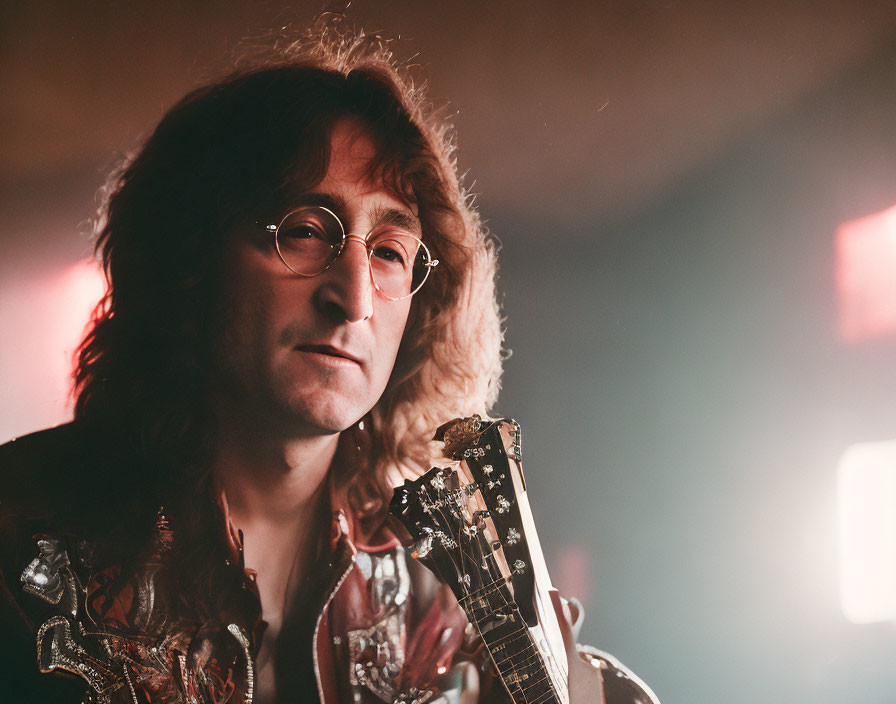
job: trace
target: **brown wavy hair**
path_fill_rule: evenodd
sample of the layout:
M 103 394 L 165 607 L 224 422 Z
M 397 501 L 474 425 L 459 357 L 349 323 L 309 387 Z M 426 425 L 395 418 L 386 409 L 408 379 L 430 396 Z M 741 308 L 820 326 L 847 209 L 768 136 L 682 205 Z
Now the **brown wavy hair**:
M 440 265 L 414 299 L 396 364 L 385 392 L 369 415 L 370 462 L 362 495 L 384 498 L 390 471 L 413 472 L 426 463 L 432 430 L 452 417 L 487 412 L 497 398 L 501 368 L 501 319 L 495 291 L 496 251 L 456 174 L 454 135 L 449 125 L 394 59 L 387 40 L 348 29 L 342 21 L 323 20 L 297 38 L 284 34 L 243 45 L 231 74 L 190 92 L 170 110 L 138 151 L 111 177 L 97 224 L 97 248 L 109 285 L 77 354 L 75 419 L 104 433 L 116 433 L 120 443 L 155 480 L 161 498 L 208 481 L 208 450 L 214 432 L 206 407 L 216 308 L 224 282 L 218 279 L 220 243 L 224 232 L 236 219 L 276 212 L 297 189 L 312 187 L 324 177 L 328 168 L 330 128 L 342 116 L 360 117 L 380 149 L 372 170 L 396 196 L 413 198 L 418 207 L 423 236 Z

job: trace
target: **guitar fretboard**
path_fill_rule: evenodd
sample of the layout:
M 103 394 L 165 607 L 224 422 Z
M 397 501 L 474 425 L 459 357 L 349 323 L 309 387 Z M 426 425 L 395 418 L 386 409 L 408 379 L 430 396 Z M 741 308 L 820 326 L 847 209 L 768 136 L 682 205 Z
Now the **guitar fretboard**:
M 559 700 L 552 684 L 541 653 L 510 594 L 504 579 L 499 577 L 494 583 L 460 600 L 469 620 L 477 627 L 499 675 L 504 682 L 515 702 L 530 704 L 558 704 Z
M 446 435 L 459 435 L 450 441 L 457 468 L 434 467 L 415 480 L 409 479 L 395 491 L 389 510 L 403 522 L 415 541 L 411 554 L 438 575 L 452 590 L 470 622 L 477 628 L 494 666 L 514 704 L 565 704 L 565 661 L 556 625 L 551 625 L 551 614 L 539 614 L 537 605 L 545 603 L 542 592 L 536 590 L 536 574 L 541 574 L 540 590 L 551 588 L 528 506 L 520 462 L 519 425 L 507 419 L 482 425 L 476 417 L 462 420 L 445 430 Z M 535 550 L 531 552 L 526 532 L 533 536 Z

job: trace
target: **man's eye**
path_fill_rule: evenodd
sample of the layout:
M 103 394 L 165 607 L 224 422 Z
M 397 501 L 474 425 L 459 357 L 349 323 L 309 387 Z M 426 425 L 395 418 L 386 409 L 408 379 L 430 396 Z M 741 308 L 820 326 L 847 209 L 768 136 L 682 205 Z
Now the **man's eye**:
M 375 244 L 372 255 L 383 261 L 399 265 L 404 266 L 407 260 L 407 255 L 405 250 L 400 243 L 391 241 Z
M 282 241 L 291 240 L 295 241 L 302 240 L 311 240 L 315 239 L 330 243 L 332 239 L 323 228 L 309 224 L 297 224 L 286 227 L 281 227 L 278 236 Z
M 305 239 L 313 237 L 318 233 L 313 228 L 305 226 L 295 226 L 287 228 L 280 228 L 280 236 L 291 239 Z

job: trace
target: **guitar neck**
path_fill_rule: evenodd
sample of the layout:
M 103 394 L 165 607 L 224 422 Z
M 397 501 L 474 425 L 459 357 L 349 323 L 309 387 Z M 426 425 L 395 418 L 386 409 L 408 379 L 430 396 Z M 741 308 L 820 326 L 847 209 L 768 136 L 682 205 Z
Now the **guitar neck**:
M 521 463 L 519 426 L 509 419 L 482 423 L 476 416 L 443 426 L 446 455 L 455 458 L 450 467 L 434 467 L 418 479 L 408 481 L 396 490 L 389 510 L 399 517 L 417 542 L 412 553 L 450 586 L 471 623 L 477 628 L 498 675 L 515 704 L 568 704 L 566 654 L 549 594 L 552 589 L 529 506 Z
M 501 591 L 507 592 L 506 587 L 502 586 L 494 591 L 495 599 L 469 599 L 462 602 L 468 618 L 477 628 L 494 666 L 514 702 L 524 702 L 528 704 L 560 704 L 561 700 L 552 682 L 542 653 L 531 631 L 524 622 L 517 606 L 510 598 L 509 593 L 501 595 Z M 481 605 L 481 601 L 492 601 L 490 605 Z

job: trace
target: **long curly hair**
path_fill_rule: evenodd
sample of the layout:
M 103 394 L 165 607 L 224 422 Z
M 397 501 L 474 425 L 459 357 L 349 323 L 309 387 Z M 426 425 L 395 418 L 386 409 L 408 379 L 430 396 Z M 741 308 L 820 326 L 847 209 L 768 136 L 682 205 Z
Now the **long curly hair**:
M 241 56 L 227 76 L 192 91 L 171 108 L 142 146 L 110 179 L 97 223 L 97 252 L 104 266 L 108 287 L 79 350 L 74 380 L 76 421 L 115 434 L 154 479 L 161 498 L 208 482 L 208 453 L 214 432 L 207 406 L 208 371 L 213 359 L 215 307 L 227 282 L 218 279 L 220 244 L 225 230 L 238 219 L 288 206 L 286 194 L 313 187 L 328 171 L 330 129 L 339 117 L 359 117 L 380 148 L 371 170 L 394 194 L 416 200 L 424 238 L 440 265 L 413 300 L 409 320 L 388 387 L 368 417 L 370 460 L 363 473 L 362 496 L 383 498 L 392 472 L 412 473 L 426 463 L 433 429 L 453 417 L 489 411 L 497 396 L 501 371 L 502 324 L 495 291 L 496 251 L 456 173 L 454 136 L 449 124 L 395 60 L 387 41 L 325 19 L 295 39 L 286 33 L 241 47 Z

